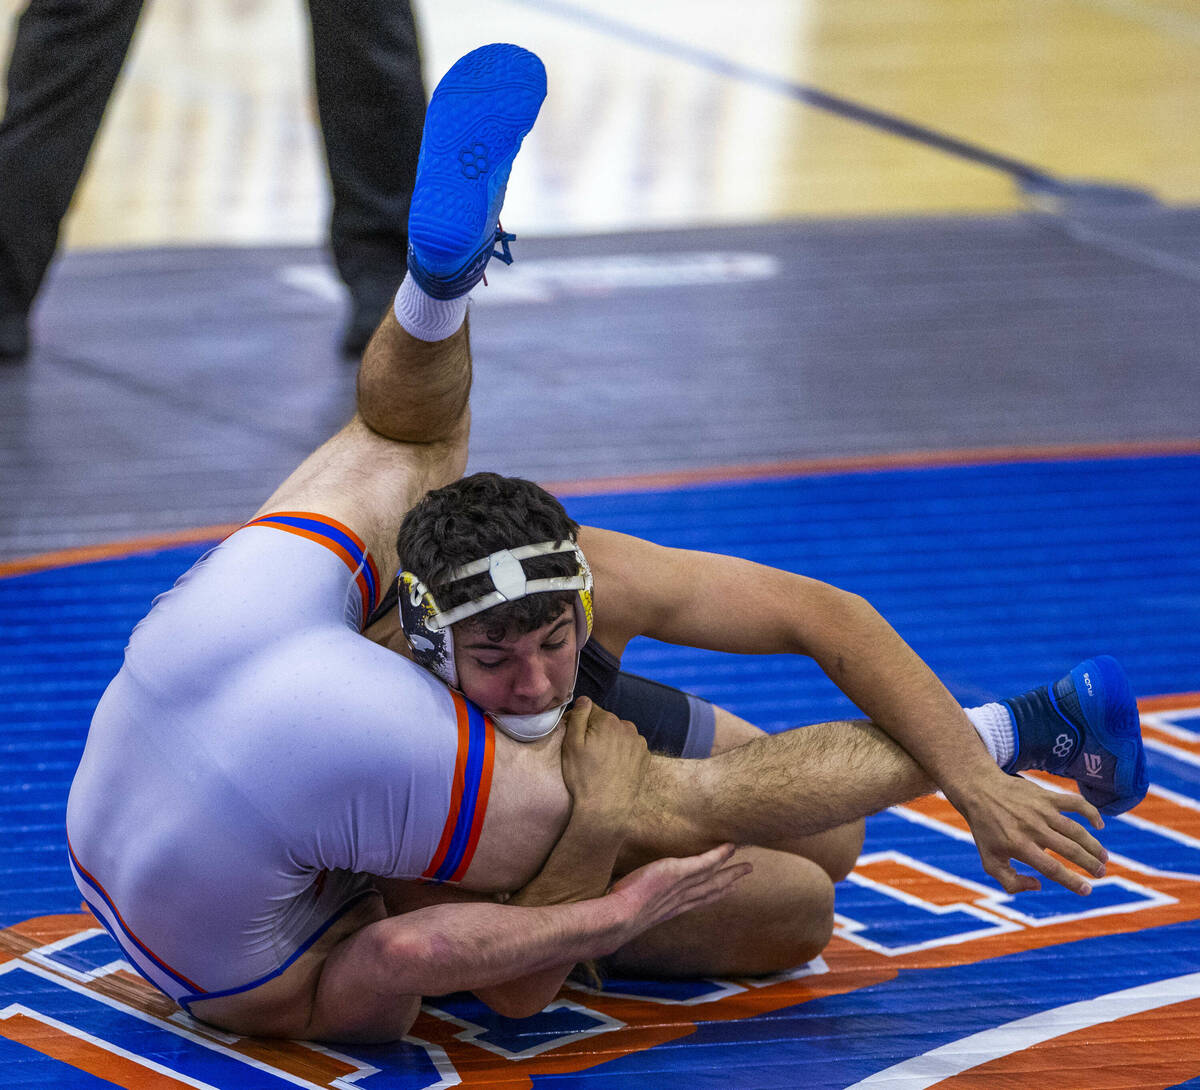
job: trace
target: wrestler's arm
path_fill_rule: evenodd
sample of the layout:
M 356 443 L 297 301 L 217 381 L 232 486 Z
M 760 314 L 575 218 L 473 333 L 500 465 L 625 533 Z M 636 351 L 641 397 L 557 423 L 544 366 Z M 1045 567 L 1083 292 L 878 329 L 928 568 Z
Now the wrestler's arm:
M 633 725 L 595 709 L 587 698 L 579 698 L 566 720 L 561 755 L 563 778 L 571 797 L 570 821 L 538 874 L 505 902 L 510 905 L 537 907 L 575 902 L 603 895 L 610 885 L 617 858 L 629 832 L 628 825 L 649 759 L 646 743 Z M 525 1017 L 542 1009 L 556 995 L 575 963 L 566 962 L 490 989 L 475 989 L 475 995 L 500 1013 L 510 1017 Z
M 816 580 L 731 556 L 666 548 L 628 535 L 588 528 L 579 536 L 596 578 L 596 638 L 617 655 L 634 634 L 683 645 L 739 654 L 802 654 L 815 660 L 829 677 L 868 717 L 903 746 L 941 787 L 998 771 L 956 700 L 878 612 L 860 596 Z
M 320 973 L 307 1025 L 288 1036 L 336 1042 L 382 1042 L 395 1040 L 407 1033 L 417 1015 L 422 996 L 436 996 L 463 990 L 479 991 L 609 954 L 654 925 L 719 898 L 749 868 L 730 861 L 733 846 L 723 845 L 699 856 L 655 861 L 629 875 L 601 897 L 542 907 L 526 907 L 488 903 L 442 904 L 376 921 L 349 936 L 333 948 Z
M 1008 888 L 1018 881 L 1007 862 L 1014 857 L 1046 871 L 1042 846 L 1065 833 L 1077 839 L 1077 825 L 1046 806 L 1045 791 L 1024 780 L 1006 776 L 994 763 L 958 703 L 928 667 L 866 600 L 829 584 L 734 557 L 665 548 L 635 537 L 584 527 L 579 540 L 595 574 L 597 639 L 616 654 L 637 633 L 679 644 L 738 654 L 793 653 L 810 656 L 852 701 L 920 765 L 970 823 L 986 867 Z M 1094 809 L 1081 800 L 1072 803 L 1096 828 L 1102 824 Z

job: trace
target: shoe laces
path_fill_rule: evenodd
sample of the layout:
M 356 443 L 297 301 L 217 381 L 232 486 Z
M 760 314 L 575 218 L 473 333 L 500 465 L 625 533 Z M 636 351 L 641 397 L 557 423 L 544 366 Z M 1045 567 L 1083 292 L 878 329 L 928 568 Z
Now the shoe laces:
M 508 266 L 515 262 L 509 246 L 510 241 L 515 241 L 517 236 L 511 233 L 506 233 L 498 222 L 493 241 L 493 248 L 490 256 L 499 260 Z M 486 271 L 482 274 L 483 284 L 487 286 Z
M 509 247 L 509 243 L 516 240 L 517 235 L 510 233 L 506 233 L 498 222 L 494 240 L 492 255 L 507 265 L 511 265 L 514 260 Z M 499 244 L 500 249 L 495 248 L 495 244 Z

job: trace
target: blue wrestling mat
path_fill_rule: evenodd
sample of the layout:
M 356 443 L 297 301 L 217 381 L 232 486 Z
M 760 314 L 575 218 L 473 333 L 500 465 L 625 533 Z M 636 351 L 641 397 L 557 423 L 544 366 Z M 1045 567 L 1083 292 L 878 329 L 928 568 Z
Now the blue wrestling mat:
M 10 575 L 0 580 L 0 721 L 4 723 L 0 821 L 0 1085 L 26 1087 L 356 1087 L 372 1090 L 463 1086 L 637 1088 L 992 1088 L 1040 1085 L 1060 1090 L 1200 1085 L 1200 601 L 1200 455 L 974 465 L 828 474 L 569 498 L 574 517 L 674 545 L 732 553 L 830 581 L 870 599 L 966 703 L 977 703 L 1057 677 L 1081 658 L 1104 651 L 1122 659 L 1141 701 L 1151 769 L 1151 795 L 1131 813 L 1108 821 L 1109 874 L 1086 901 L 1056 890 L 1008 897 L 984 874 L 961 819 L 937 797 L 874 817 L 858 868 L 838 889 L 838 930 L 823 958 L 781 978 L 670 983 L 614 981 L 601 993 L 570 986 L 537 1018 L 510 1022 L 459 996 L 427 1004 L 406 1045 L 341 1049 L 261 1042 L 214 1033 L 178 1012 L 129 971 L 95 921 L 83 914 L 68 872 L 63 825 L 66 794 L 95 701 L 117 667 L 131 626 L 207 545 L 192 545 Z M 791 658 L 723 656 L 640 641 L 628 650 L 626 667 L 708 697 L 769 729 L 856 713 L 814 666 Z

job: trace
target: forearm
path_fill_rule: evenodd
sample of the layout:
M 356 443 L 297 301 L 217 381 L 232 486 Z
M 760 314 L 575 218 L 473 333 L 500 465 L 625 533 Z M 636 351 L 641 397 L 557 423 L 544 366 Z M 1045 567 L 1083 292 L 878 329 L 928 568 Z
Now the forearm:
M 450 905 L 422 911 L 431 913 L 430 919 L 408 919 L 409 925 L 417 928 L 428 952 L 417 983 L 421 994 L 434 995 L 464 990 L 480 990 L 609 953 L 624 941 L 626 923 L 618 900 L 602 897 L 567 904 L 533 907 L 481 904 Z
M 836 685 L 881 729 L 916 761 L 939 787 L 950 792 L 974 779 L 995 773 L 997 768 L 959 704 L 932 671 L 883 618 L 863 599 L 847 595 L 841 607 L 838 626 L 828 628 L 829 635 L 810 641 L 808 651 Z
M 802 654 L 812 658 L 878 727 L 901 746 L 940 786 L 996 772 L 977 736 L 954 698 L 876 610 L 860 596 L 813 579 L 731 557 L 667 549 L 606 532 L 589 531 L 588 548 L 596 580 L 614 586 L 604 601 L 619 597 L 627 603 L 619 636 L 636 633 L 675 643 L 740 654 Z M 723 587 L 737 589 L 732 605 Z
M 333 1040 L 393 1040 L 408 1030 L 420 996 L 433 996 L 466 990 L 478 992 L 559 965 L 606 955 L 626 941 L 633 909 L 627 898 L 610 896 L 563 905 L 527 908 L 485 902 L 437 905 L 382 919 L 354 933 L 332 951 L 321 974 L 309 1029 L 315 1038 Z
M 566 903 L 603 895 L 612 881 L 613 869 L 624 838 L 624 832 L 608 815 L 591 811 L 576 805 L 566 828 L 539 873 L 509 899 L 508 904 L 522 906 L 541 906 Z
M 518 907 L 540 907 L 570 903 L 602 896 L 609 887 L 618 854 L 624 838 L 604 815 L 595 815 L 576 807 L 567 827 L 538 875 L 509 899 L 507 905 Z M 500 1012 L 512 1016 L 522 1016 L 541 1010 L 557 993 L 579 958 L 575 958 L 535 971 L 526 971 L 519 977 L 492 988 L 474 988 L 478 998 Z
M 567 904 L 527 908 L 485 902 L 435 905 L 376 923 L 372 948 L 362 951 L 361 965 L 375 976 L 385 971 L 389 987 L 404 994 L 442 995 L 486 988 L 555 966 L 603 956 L 616 948 L 624 938 L 625 920 L 620 899 L 604 897 Z

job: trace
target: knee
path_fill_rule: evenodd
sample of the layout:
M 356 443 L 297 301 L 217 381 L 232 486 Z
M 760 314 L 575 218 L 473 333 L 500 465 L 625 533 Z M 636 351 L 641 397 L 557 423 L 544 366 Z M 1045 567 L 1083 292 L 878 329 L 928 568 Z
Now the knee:
M 840 827 L 835 831 L 837 835 L 832 846 L 828 859 L 824 861 L 824 868 L 834 884 L 847 877 L 855 865 L 861 852 L 865 835 L 865 819 L 859 819 Z
M 834 924 L 834 883 L 822 874 L 822 880 L 812 882 L 806 892 L 804 910 L 795 914 L 780 938 L 780 967 L 774 971 L 800 966 L 819 956 L 827 946 L 832 936 Z
M 771 911 L 762 913 L 745 933 L 746 945 L 743 949 L 741 975 L 764 975 L 796 968 L 819 956 L 831 940 L 834 923 L 834 884 L 823 871 L 814 866 L 803 882 L 792 894 L 779 897 L 772 902 Z

